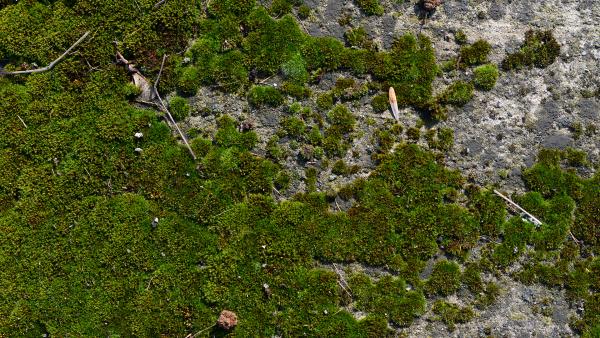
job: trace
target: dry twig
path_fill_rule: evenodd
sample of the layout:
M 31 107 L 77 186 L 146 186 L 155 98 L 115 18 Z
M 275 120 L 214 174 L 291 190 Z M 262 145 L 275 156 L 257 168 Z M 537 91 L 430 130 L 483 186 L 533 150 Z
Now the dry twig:
M 198 159 L 197 158 L 190 145 L 186 137 L 177 124 L 166 106 L 163 101 L 157 89 L 158 84 L 161 76 L 165 61 L 167 56 L 165 54 L 162 61 L 160 70 L 156 80 L 153 87 L 154 93 L 158 99 L 162 109 L 168 117 L 170 121 L 175 127 L 189 151 L 194 160 Z
M 0 75 L 22 75 L 27 74 L 38 73 L 50 70 L 64 58 L 78 45 L 91 33 L 87 31 L 72 45 L 61 55 L 56 59 L 46 66 L 45 67 L 29 70 L 7 72 L 1 69 L 0 70 Z

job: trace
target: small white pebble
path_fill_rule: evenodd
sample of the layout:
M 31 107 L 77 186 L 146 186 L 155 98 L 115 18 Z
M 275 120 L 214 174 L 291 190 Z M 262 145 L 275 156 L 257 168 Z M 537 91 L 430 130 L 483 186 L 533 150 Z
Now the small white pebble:
M 134 151 L 138 153 L 141 153 L 143 151 L 142 148 L 138 148 L 140 147 L 134 149 Z
M 134 137 L 139 139 L 143 137 L 143 133 L 139 132 L 138 132 L 134 134 Z

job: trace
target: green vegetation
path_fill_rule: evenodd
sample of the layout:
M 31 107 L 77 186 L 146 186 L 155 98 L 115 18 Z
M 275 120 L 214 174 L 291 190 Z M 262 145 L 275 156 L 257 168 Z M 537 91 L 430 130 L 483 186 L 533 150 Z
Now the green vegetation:
M 180 121 L 185 119 L 190 113 L 190 107 L 186 99 L 176 96 L 169 101 L 169 105 L 170 111 L 173 117 L 176 121 Z
M 402 141 L 402 127 L 396 124 L 377 131 L 377 166 L 368 177 L 357 179 L 337 195 L 351 202 L 346 212 L 332 206 L 332 195 L 317 178 L 330 165 L 343 176 L 357 169 L 336 158 L 321 167 L 309 165 L 303 175 L 281 170 L 279 163 L 293 149 L 306 159 L 346 155 L 359 123 L 348 107 L 334 102 L 356 87 L 345 80 L 326 94 L 323 115 L 293 103 L 281 125 L 287 137 L 267 139 L 267 160 L 257 154 L 258 135 L 226 115 L 218 116 L 215 137 L 205 135 L 189 140 L 198 158 L 194 161 L 154 110 L 135 108 L 130 102 L 138 91 L 130 86 L 130 73 L 114 63 L 115 39 L 119 50 L 151 79 L 157 75 L 163 55 L 168 54 L 158 90 L 190 95 L 204 85 L 247 98 L 254 108 L 282 105 L 286 98 L 277 88 L 253 84 L 256 79 L 280 73 L 290 85 L 285 94 L 304 92 L 305 84 L 329 69 L 371 73 L 381 83 L 369 88 L 376 92 L 390 85 L 396 86 L 399 104 L 427 109 L 433 100 L 431 84 L 437 71 L 430 42 L 425 36 L 401 36 L 390 51 L 348 50 L 336 39 L 307 37 L 288 13 L 299 2 L 276 1 L 270 11 L 283 17 L 275 19 L 253 0 L 210 1 L 204 9 L 195 2 L 167 1 L 156 7 L 156 1 L 20 1 L 0 9 L 0 55 L 8 70 L 48 64 L 85 31 L 93 31 L 93 41 L 84 42 L 51 71 L 19 77 L 0 76 L 0 267 L 0 336 L 185 336 L 213 326 L 223 308 L 236 312 L 240 321 L 232 336 L 329 336 L 384 337 L 390 335 L 388 324 L 407 326 L 426 311 L 426 301 L 456 292 L 464 284 L 477 300 L 461 309 L 441 300 L 434 304 L 434 311 L 448 326 L 468 320 L 471 306 L 489 306 L 500 293 L 499 286 L 481 280 L 481 272 L 495 273 L 521 257 L 526 262 L 514 277 L 564 288 L 573 301 L 583 301 L 584 313 L 571 325 L 577 332 L 592 336 L 598 330 L 600 274 L 599 251 L 600 175 L 581 179 L 572 166 L 589 166 L 583 153 L 573 150 L 541 152 L 537 164 L 523 172 L 530 192 L 512 197 L 544 222 L 537 227 L 517 216 L 507 221 L 504 203 L 488 191 L 470 186 L 459 172 L 443 167 L 439 154 Z M 348 273 L 347 280 L 357 309 L 369 314 L 359 322 L 344 308 L 351 302 L 338 274 L 321 263 L 357 263 L 385 269 L 393 273 L 374 280 L 361 273 Z M 495 239 L 483 248 L 481 261 L 466 266 L 462 275 L 457 262 L 464 262 L 483 234 Z M 426 139 L 432 148 L 443 151 L 451 146 L 451 130 L 440 129 Z M 186 99 L 176 96 L 168 102 L 178 120 L 190 114 Z M 452 87 L 449 103 L 465 101 L 470 88 L 465 83 Z M 436 263 L 429 280 L 419 278 L 432 258 L 440 254 L 450 258 Z M 282 201 L 277 192 L 302 185 L 303 178 L 307 190 Z M 420 138 L 421 123 L 406 132 Z M 205 334 L 219 336 L 228 334 L 212 327 Z M 183 57 L 177 55 L 195 38 Z M 570 230 L 579 242 L 570 239 Z
M 534 66 L 538 68 L 544 68 L 553 63 L 560 54 L 560 46 L 554 37 L 551 31 L 530 30 L 525 33 L 525 40 L 519 51 L 507 55 L 507 56 L 502 63 L 502 68 L 505 70 L 518 70 L 526 67 L 530 68 Z
M 379 3 L 379 0 L 354 0 L 355 3 L 365 14 L 370 15 L 376 15 L 380 16 L 384 14 L 384 10 L 383 6 Z
M 258 86 L 254 86 L 249 90 L 247 99 L 250 104 L 256 106 L 270 106 L 275 107 L 280 105 L 284 102 L 284 97 L 278 89 L 271 86 L 260 86 L 256 85 Z
M 473 95 L 474 88 L 473 84 L 462 81 L 456 81 L 449 86 L 445 90 L 441 95 L 439 99 L 440 102 L 457 106 L 462 106 L 469 102 Z
M 488 56 L 491 51 L 491 45 L 487 41 L 483 40 L 479 40 L 472 44 L 461 47 L 459 54 L 459 62 L 461 66 L 465 65 L 467 66 L 471 66 L 484 64 L 488 62 Z
M 445 323 L 450 331 L 454 331 L 456 323 L 465 323 L 471 320 L 474 316 L 473 310 L 469 307 L 463 307 L 440 300 L 439 300 L 434 303 L 432 310 L 433 310 L 434 314 L 438 315 L 440 319 Z
M 478 67 L 474 69 L 474 77 L 473 82 L 476 87 L 480 89 L 488 91 L 493 89 L 499 76 L 499 72 L 497 66 L 493 64 L 487 64 Z
M 389 100 L 387 95 L 385 94 L 379 94 L 372 98 L 371 105 L 372 106 L 374 111 L 378 113 L 382 113 L 388 110 L 389 104 Z

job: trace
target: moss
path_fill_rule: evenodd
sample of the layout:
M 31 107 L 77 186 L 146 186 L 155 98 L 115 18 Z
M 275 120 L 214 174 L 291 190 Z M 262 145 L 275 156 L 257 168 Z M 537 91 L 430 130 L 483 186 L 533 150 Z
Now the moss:
M 344 134 L 352 132 L 354 130 L 356 123 L 356 119 L 347 107 L 341 104 L 338 104 L 331 110 L 327 113 L 327 119 L 331 126 L 329 129 L 335 129 L 336 131 Z
M 493 255 L 494 261 L 500 266 L 506 266 L 514 261 L 523 253 L 526 244 L 531 238 L 533 230 L 533 224 L 525 221 L 518 217 L 512 217 L 509 221 L 505 223 L 502 243 L 495 248 Z
M 307 192 L 315 192 L 317 188 L 317 169 L 314 167 L 307 167 L 305 171 L 305 181 Z
M 296 21 L 290 15 L 286 15 L 278 20 L 272 20 L 262 7 L 257 7 L 249 17 L 248 21 L 252 30 L 249 32 L 243 43 L 243 48 L 250 61 L 250 65 L 259 72 L 269 75 L 276 73 L 280 68 L 282 64 L 287 62 L 298 53 L 299 47 L 304 42 L 305 38 Z M 312 60 L 307 60 L 309 64 Z
M 483 235 L 489 236 L 492 238 L 497 238 L 503 232 L 503 225 L 506 218 L 506 210 L 504 201 L 490 190 L 478 190 L 471 195 L 469 207 L 476 216 L 478 220 L 479 226 Z
M 444 296 L 447 296 L 452 294 L 458 290 L 461 284 L 461 274 L 460 269 L 457 263 L 445 260 L 435 262 L 432 273 L 426 283 L 425 288 L 428 294 L 436 294 Z
M 307 39 L 306 43 L 302 46 L 301 51 L 302 55 L 306 61 L 310 70 L 319 69 L 327 70 L 328 71 L 335 70 L 342 65 L 342 59 L 344 48 L 343 44 L 337 39 L 329 37 L 312 37 Z
M 450 331 L 454 331 L 456 327 L 456 323 L 466 323 L 470 321 L 475 315 L 473 311 L 470 307 L 461 307 L 457 305 L 446 302 L 442 300 L 439 300 L 434 303 L 432 310 L 447 326 Z
M 274 0 L 271 4 L 269 11 L 271 15 L 278 17 L 292 12 L 292 3 L 291 3 L 287 0 Z
M 487 64 L 478 67 L 474 69 L 474 77 L 473 81 L 475 86 L 480 89 L 488 91 L 492 89 L 495 85 L 499 75 L 498 69 L 496 65 L 491 64 Z
M 334 99 L 333 94 L 332 92 L 325 92 L 317 97 L 316 104 L 317 102 L 317 107 L 322 110 L 327 110 L 332 108 L 334 103 Z
M 281 88 L 282 92 L 297 99 L 303 99 L 308 97 L 312 94 L 311 93 L 310 89 L 306 86 L 297 84 L 298 83 L 291 82 L 285 81 L 287 82 L 284 82 Z
M 480 267 L 477 263 L 470 263 L 466 265 L 466 266 L 464 271 L 462 275 L 462 283 L 467 286 L 472 293 L 476 295 L 484 291 L 484 285 L 481 276 L 482 271 Z
M 454 142 L 454 133 L 453 129 L 447 128 L 439 128 L 433 129 L 428 130 L 425 136 L 429 147 L 432 149 L 436 149 L 442 151 L 448 151 L 452 149 Z
M 530 30 L 525 33 L 525 40 L 519 51 L 507 55 L 507 56 L 502 63 L 502 69 L 507 70 L 518 70 L 527 67 L 533 67 L 544 68 L 553 63 L 560 54 L 560 46 L 554 37 L 551 31 Z
M 345 32 L 344 36 L 348 46 L 350 47 L 354 47 L 366 49 L 374 49 L 375 46 L 372 40 L 368 36 L 364 27 L 360 26 L 359 27 L 351 29 Z
M 384 9 L 379 2 L 379 0 L 354 0 L 354 3 L 367 15 L 376 15 L 380 16 L 384 14 Z
M 435 62 L 435 58 L 431 42 L 427 37 L 420 35 L 417 37 L 409 34 L 400 37 L 393 42 L 392 47 L 389 53 L 384 52 L 376 53 L 371 60 L 371 70 L 376 79 L 383 81 L 388 85 L 394 87 L 397 97 L 398 104 L 401 106 L 408 105 L 413 105 L 421 107 L 431 100 L 432 82 L 436 75 L 438 69 Z
M 374 112 L 381 113 L 385 112 L 388 108 L 388 99 L 387 95 L 383 94 L 379 94 L 379 95 L 374 96 L 372 100 L 371 101 L 371 105 L 373 109 Z
M 248 93 L 247 99 L 250 104 L 257 107 L 264 106 L 270 106 L 274 107 L 278 106 L 282 104 L 284 100 L 283 96 L 279 90 L 273 87 L 269 86 L 264 86 L 256 85 L 251 87 Z
M 463 106 L 471 100 L 473 96 L 473 92 L 474 88 L 472 84 L 461 81 L 456 81 L 447 88 L 445 90 L 440 97 L 440 101 L 444 103 L 453 105 L 458 106 Z
M 177 121 L 181 121 L 185 119 L 190 113 L 190 108 L 187 100 L 181 97 L 176 96 L 170 99 L 169 104 L 170 111 L 173 117 Z
M 311 13 L 311 8 L 304 4 L 298 8 L 298 17 L 303 20 L 308 19 Z
M 415 127 L 411 127 L 407 129 L 406 134 L 409 139 L 416 142 L 417 141 L 420 139 L 420 129 Z
M 281 121 L 281 125 L 285 131 L 287 135 L 293 138 L 299 138 L 304 135 L 306 127 L 305 123 L 300 118 L 294 117 L 286 117 Z
M 304 60 L 300 54 L 294 54 L 288 61 L 282 64 L 281 69 L 284 76 L 289 79 L 297 83 L 303 84 L 307 82 L 309 75 L 306 69 L 306 65 Z
M 491 45 L 487 41 L 483 40 L 479 40 L 471 45 L 461 47 L 459 54 L 459 59 L 461 65 L 471 66 L 484 64 L 488 62 L 488 56 L 491 51 Z
M 454 38 L 456 43 L 460 45 L 463 45 L 467 43 L 467 38 L 466 34 L 462 29 L 458 29 L 454 34 Z

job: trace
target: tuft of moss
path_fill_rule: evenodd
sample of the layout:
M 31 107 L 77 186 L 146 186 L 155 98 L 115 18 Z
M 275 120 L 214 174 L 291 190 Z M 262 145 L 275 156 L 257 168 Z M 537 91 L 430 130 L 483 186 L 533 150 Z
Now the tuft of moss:
M 467 36 L 465 32 L 461 29 L 458 29 L 454 34 L 455 42 L 459 45 L 463 45 L 467 43 Z
M 382 5 L 380 4 L 379 0 L 354 0 L 354 3 L 367 15 L 376 15 L 380 16 L 384 14 L 384 9 Z
M 373 109 L 373 111 L 378 113 L 382 113 L 388 110 L 389 100 L 387 95 L 385 94 L 380 94 L 375 96 L 374 96 L 372 100 L 371 101 L 371 105 Z
M 441 95 L 439 99 L 440 102 L 457 106 L 463 106 L 471 100 L 473 96 L 473 92 L 474 88 L 473 84 L 462 81 L 456 81 L 446 88 L 444 92 Z
M 488 91 L 493 89 L 499 76 L 499 72 L 497 66 L 493 64 L 485 64 L 487 65 L 482 65 L 474 69 L 474 75 L 473 82 L 476 87 L 480 89 Z
M 310 17 L 311 11 L 310 7 L 304 4 L 302 4 L 298 9 L 298 16 L 301 20 L 305 20 Z
M 435 294 L 446 296 L 451 295 L 459 289 L 461 284 L 461 274 L 459 265 L 453 261 L 442 260 L 435 263 L 432 273 L 425 285 L 425 289 L 427 293 L 432 295 Z
M 353 47 L 367 49 L 374 49 L 375 46 L 372 40 L 368 36 L 366 31 L 363 26 L 359 26 L 359 27 L 351 29 L 345 32 L 344 36 L 348 46 Z
M 479 40 L 472 44 L 461 47 L 459 54 L 460 64 L 461 65 L 471 66 L 484 64 L 488 62 L 488 56 L 491 51 L 492 47 L 487 41 L 483 40 Z
M 416 36 L 409 34 L 397 38 L 394 42 L 390 51 L 375 53 L 370 62 L 370 68 L 375 78 L 384 82 L 388 86 L 393 86 L 395 89 L 399 106 L 414 105 L 418 107 L 423 107 L 430 101 L 432 93 L 432 83 L 437 73 L 438 69 L 435 61 L 435 57 L 430 39 L 423 35 Z
M 441 300 L 437 300 L 433 305 L 432 310 L 434 314 L 438 315 L 441 320 L 445 323 L 450 331 L 454 331 L 457 323 L 466 323 L 470 321 L 475 315 L 471 307 L 461 307 L 455 304 L 449 303 L 445 301 Z
M 531 67 L 544 68 L 553 63 L 560 54 L 560 46 L 554 37 L 552 31 L 530 30 L 525 33 L 525 40 L 519 51 L 508 55 L 501 64 L 503 70 L 518 70 L 527 67 Z
M 178 96 L 176 96 L 170 99 L 169 104 L 170 111 L 173 117 L 177 121 L 181 121 L 185 119 L 189 115 L 190 111 L 190 107 L 186 99 Z
M 316 103 L 318 108 L 322 110 L 328 110 L 332 108 L 334 103 L 334 96 L 332 92 L 327 92 L 320 94 L 317 98 Z
M 280 105 L 284 102 L 284 97 L 278 89 L 271 86 L 254 85 L 256 86 L 251 87 L 247 95 L 248 102 L 252 105 L 257 107 L 262 106 L 268 106 L 275 107 Z
M 290 59 L 281 65 L 281 70 L 284 77 L 297 83 L 302 84 L 306 83 L 308 81 L 309 77 L 308 71 L 306 69 L 306 64 L 304 60 L 301 55 L 298 53 L 293 55 Z
M 301 52 L 310 70 L 320 69 L 328 71 L 335 70 L 342 65 L 344 46 L 339 40 L 331 37 L 308 37 L 306 43 L 302 44 Z

